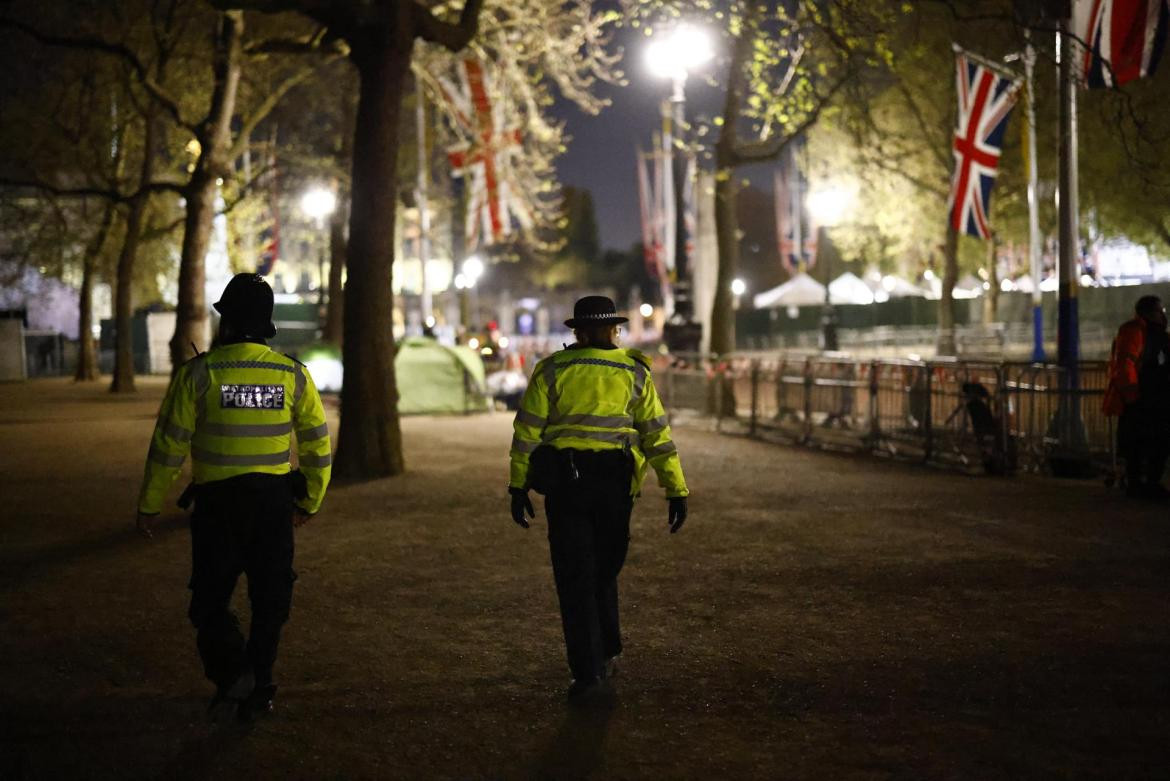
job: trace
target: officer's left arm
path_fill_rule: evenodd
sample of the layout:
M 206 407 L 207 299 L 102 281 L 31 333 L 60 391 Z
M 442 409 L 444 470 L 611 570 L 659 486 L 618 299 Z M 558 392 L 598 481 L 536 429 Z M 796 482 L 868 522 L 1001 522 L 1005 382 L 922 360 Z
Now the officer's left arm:
M 665 411 L 648 369 L 645 369 L 646 377 L 641 396 L 637 400 L 634 407 L 634 426 L 639 434 L 639 446 L 657 476 L 659 483 L 665 490 L 667 498 L 681 498 L 689 495 L 676 446 L 671 437 L 671 431 Z
M 191 448 L 191 439 L 194 434 L 196 415 L 195 393 L 191 380 L 189 364 L 182 367 L 173 380 L 163 401 L 151 441 L 138 502 L 138 512 L 140 516 L 155 516 L 161 511 L 167 490 L 181 471 L 182 465 Z M 139 518 L 139 528 L 143 531 L 143 520 Z
M 297 383 L 303 385 L 295 396 L 292 411 L 293 424 L 296 437 L 299 468 L 307 479 L 308 497 L 300 501 L 298 506 L 306 513 L 313 514 L 320 509 L 331 474 L 331 444 L 322 401 L 309 372 L 304 365 L 297 363 L 294 367 L 298 373 Z

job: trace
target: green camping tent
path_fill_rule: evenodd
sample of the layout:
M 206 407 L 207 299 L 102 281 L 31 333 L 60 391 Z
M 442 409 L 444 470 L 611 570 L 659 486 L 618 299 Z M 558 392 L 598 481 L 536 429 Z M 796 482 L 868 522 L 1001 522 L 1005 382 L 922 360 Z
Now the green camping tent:
M 395 363 L 399 400 L 398 409 L 401 414 L 421 414 L 477 412 L 489 410 L 492 406 L 484 385 L 485 371 L 481 356 L 466 346 L 446 347 L 433 339 L 422 337 L 408 337 L 399 343 Z

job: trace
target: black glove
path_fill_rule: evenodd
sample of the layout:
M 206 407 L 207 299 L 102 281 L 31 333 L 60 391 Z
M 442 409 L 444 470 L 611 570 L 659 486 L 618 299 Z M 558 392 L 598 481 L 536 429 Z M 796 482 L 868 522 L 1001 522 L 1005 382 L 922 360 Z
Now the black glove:
M 687 500 L 686 497 L 673 497 L 669 499 L 668 522 L 670 526 L 670 533 L 675 533 L 682 527 L 686 520 L 688 512 Z
M 525 516 L 526 512 L 528 517 L 535 518 L 535 513 L 534 508 L 528 495 L 528 491 L 525 489 L 510 487 L 509 492 L 511 496 L 511 515 L 515 523 L 524 528 L 529 528 L 529 523 Z

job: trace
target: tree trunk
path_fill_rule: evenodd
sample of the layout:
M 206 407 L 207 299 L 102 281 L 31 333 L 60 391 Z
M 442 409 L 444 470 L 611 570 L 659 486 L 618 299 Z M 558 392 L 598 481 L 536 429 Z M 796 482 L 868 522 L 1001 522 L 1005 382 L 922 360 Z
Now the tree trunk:
M 348 211 L 345 205 L 346 199 L 343 192 L 340 202 L 330 219 L 330 267 L 328 281 L 328 295 L 326 315 L 322 338 L 325 342 L 340 346 L 343 339 L 343 317 L 344 307 L 343 274 L 345 269 L 347 252 L 345 231 Z
M 132 323 L 133 308 L 132 295 L 134 269 L 141 237 L 142 225 L 149 204 L 150 192 L 148 188 L 152 181 L 157 152 L 157 141 L 160 130 L 157 118 L 153 111 L 147 114 L 145 121 L 145 135 L 142 160 L 137 192 L 130 201 L 126 219 L 126 232 L 117 265 L 115 296 L 115 364 L 110 390 L 119 393 L 127 393 L 136 391 L 135 380 Z
M 79 299 L 79 339 L 78 360 L 75 376 L 75 381 L 96 381 L 99 376 L 96 345 L 93 336 L 93 308 L 92 295 L 94 280 L 104 247 L 114 220 L 116 209 L 114 203 L 110 202 L 103 205 L 104 211 L 101 224 L 91 243 L 86 249 L 83 264 L 83 273 Z
M 92 302 L 93 277 L 95 272 L 96 258 L 86 256 L 84 263 L 82 280 L 79 298 L 79 333 L 78 360 L 74 380 L 79 381 L 95 381 L 99 376 L 97 364 L 96 349 L 93 337 L 92 327 L 93 323 Z
M 231 125 L 241 72 L 243 20 L 242 12 L 230 11 L 220 14 L 220 27 L 216 36 L 215 83 L 209 115 L 199 132 L 200 154 L 190 181 L 185 189 L 186 206 L 185 227 L 180 260 L 175 332 L 170 342 L 172 376 L 191 355 L 191 344 L 200 350 L 206 349 L 208 311 L 205 294 L 205 260 L 214 221 L 219 179 L 230 173 L 228 156 L 231 142 Z
M 715 178 L 715 217 L 718 258 L 714 297 L 710 321 L 710 352 L 721 356 L 735 350 L 735 324 L 731 284 L 738 268 L 738 226 L 736 214 L 736 193 L 733 168 L 727 167 L 718 167 Z
M 998 321 L 998 307 L 1000 290 L 997 265 L 998 245 L 996 234 L 992 233 L 988 239 L 987 280 L 989 286 L 985 293 L 983 303 L 983 319 L 984 325 L 989 325 Z
M 355 129 L 347 279 L 345 290 L 343 359 L 345 370 L 338 449 L 333 472 L 341 478 L 372 478 L 399 474 L 404 470 L 394 365 L 392 269 L 397 191 L 397 159 L 401 96 L 409 68 L 412 39 L 396 41 L 411 34 L 409 29 L 374 30 L 352 55 L 360 76 L 360 92 Z
M 938 323 L 939 327 L 936 354 L 940 356 L 952 356 L 956 355 L 955 326 L 955 309 L 953 295 L 953 290 L 958 278 L 957 250 L 958 246 L 958 233 L 952 225 L 948 224 L 943 255 L 943 272 L 941 292 L 939 303 Z

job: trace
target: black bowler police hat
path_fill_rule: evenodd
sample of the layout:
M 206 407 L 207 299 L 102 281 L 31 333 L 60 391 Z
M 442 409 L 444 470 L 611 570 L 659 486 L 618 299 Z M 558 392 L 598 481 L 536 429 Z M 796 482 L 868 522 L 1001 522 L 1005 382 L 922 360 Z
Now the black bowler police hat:
M 248 336 L 271 338 L 277 333 L 272 320 L 274 305 L 274 295 L 270 286 L 260 275 L 251 273 L 241 273 L 234 276 L 226 286 L 218 302 L 212 306 L 227 321 L 245 330 Z
M 609 298 L 604 296 L 587 296 L 580 299 L 575 303 L 573 318 L 565 321 L 565 325 L 572 329 L 592 325 L 616 325 L 628 322 L 628 318 L 617 315 L 615 303 Z

